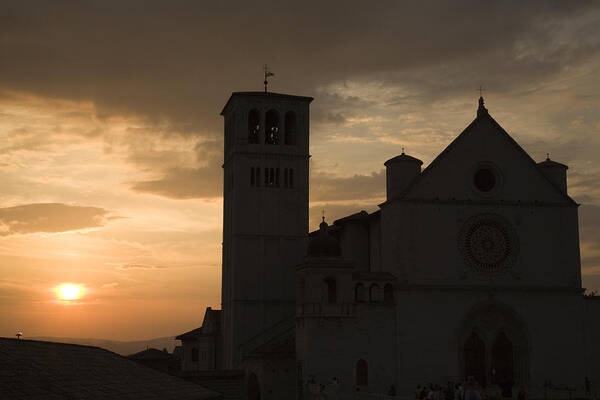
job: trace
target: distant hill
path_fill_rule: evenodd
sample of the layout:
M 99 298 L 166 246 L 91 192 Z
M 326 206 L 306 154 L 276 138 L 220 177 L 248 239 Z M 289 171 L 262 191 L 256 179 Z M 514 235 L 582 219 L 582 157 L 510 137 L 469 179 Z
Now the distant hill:
M 134 341 L 119 341 L 103 339 L 85 338 L 75 338 L 53 337 L 40 336 L 36 337 L 23 337 L 23 339 L 28 339 L 85 345 L 95 346 L 100 347 L 125 356 L 144 350 L 148 347 L 161 350 L 165 348 L 171 353 L 176 345 L 180 345 L 180 342 L 174 339 L 175 335 L 171 337 L 152 338 L 154 339 Z

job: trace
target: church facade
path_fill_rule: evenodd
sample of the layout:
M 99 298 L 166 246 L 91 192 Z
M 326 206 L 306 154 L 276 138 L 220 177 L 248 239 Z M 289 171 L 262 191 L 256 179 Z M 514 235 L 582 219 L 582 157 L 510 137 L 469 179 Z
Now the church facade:
M 483 387 L 508 396 L 522 387 L 534 398 L 546 397 L 551 390 L 555 397 L 582 397 L 600 386 L 600 343 L 600 301 L 583 295 L 578 234 L 578 205 L 567 193 L 566 165 L 548 159 L 536 163 L 489 114 L 481 97 L 475 120 L 424 170 L 421 161 L 404 153 L 385 162 L 387 199 L 375 213 L 360 211 L 328 225 L 324 220 L 314 233 L 308 230 L 309 105 L 313 98 L 261 92 L 234 92 L 222 112 L 225 122 L 223 264 L 220 364 L 224 369 L 245 369 L 248 399 L 300 398 L 320 389 L 343 398 L 391 393 L 414 397 L 415 386 L 430 383 L 445 385 L 472 376 Z

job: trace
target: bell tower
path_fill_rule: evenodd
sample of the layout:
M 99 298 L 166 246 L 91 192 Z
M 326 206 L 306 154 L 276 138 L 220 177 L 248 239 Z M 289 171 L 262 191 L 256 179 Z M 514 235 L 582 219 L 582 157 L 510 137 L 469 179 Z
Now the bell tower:
M 309 105 L 313 98 L 265 92 L 233 92 L 223 109 L 225 142 L 224 153 L 224 183 L 222 277 L 223 342 L 224 368 L 238 368 L 244 356 L 240 351 L 240 345 L 281 321 L 295 316 L 295 267 L 302 262 L 306 246 L 308 227 L 309 141 Z

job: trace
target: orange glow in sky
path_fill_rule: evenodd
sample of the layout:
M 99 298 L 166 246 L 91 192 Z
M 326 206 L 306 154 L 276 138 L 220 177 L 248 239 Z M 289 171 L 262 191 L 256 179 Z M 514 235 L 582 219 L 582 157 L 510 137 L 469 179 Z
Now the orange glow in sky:
M 80 299 L 83 294 L 83 289 L 81 285 L 66 283 L 58 286 L 56 291 L 59 299 L 68 301 Z
M 480 85 L 484 86 L 485 105 L 495 120 L 538 162 L 547 157 L 568 165 L 568 194 L 578 202 L 583 287 L 600 290 L 600 118 L 598 103 L 600 88 L 600 8 L 594 2 L 544 3 L 523 7 L 487 2 L 458 12 L 452 7 L 422 8 L 419 3 L 373 7 L 366 2 L 354 4 L 342 18 L 322 17 L 339 14 L 339 5 L 328 3 L 319 7 L 277 8 L 246 2 L 209 11 L 199 1 L 181 17 L 181 7 L 165 2 L 161 7 L 119 8 L 119 2 L 101 7 L 40 2 L 34 8 L 27 2 L 13 2 L 3 24 L 0 56 L 0 336 L 9 337 L 20 331 L 25 339 L 40 336 L 134 340 L 176 336 L 200 326 L 206 307 L 221 309 L 224 139 L 223 118 L 219 113 L 232 91 L 263 90 L 263 63 L 274 68 L 268 91 L 315 97 L 310 107 L 310 167 L 309 230 L 318 229 L 323 209 L 328 223 L 362 210 L 373 212 L 386 200 L 386 172 L 383 162 L 404 152 L 422 160 L 424 168 L 476 118 Z M 278 38 L 265 47 L 263 39 L 275 30 Z M 266 15 L 274 24 L 264 24 L 252 15 Z M 500 15 L 486 21 L 484 30 L 480 16 Z M 311 26 L 307 33 L 289 26 Z M 489 36 L 488 32 L 506 32 L 510 34 Z

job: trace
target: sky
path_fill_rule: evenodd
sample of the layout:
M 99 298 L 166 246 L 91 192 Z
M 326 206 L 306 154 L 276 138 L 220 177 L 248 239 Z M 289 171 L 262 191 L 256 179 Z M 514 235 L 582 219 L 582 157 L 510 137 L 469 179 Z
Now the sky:
M 537 162 L 549 153 L 552 159 L 568 165 L 569 194 L 579 203 L 583 287 L 600 291 L 600 3 L 596 1 L 453 1 L 376 2 L 190 1 L 3 1 L 0 13 L 0 336 L 12 337 L 19 330 L 26 336 L 88 337 L 129 340 L 175 335 L 200 326 L 205 307 L 220 308 L 221 279 L 223 122 L 219 113 L 232 91 L 261 90 L 265 62 L 274 73 L 269 88 L 275 92 L 311 96 L 310 229 L 315 229 L 323 208 L 329 221 L 363 209 L 373 212 L 385 197 L 384 161 L 405 151 L 429 164 L 475 117 L 480 84 L 489 112 Z M 59 300 L 56 287 L 64 283 L 76 284 L 83 291 L 79 300 Z

